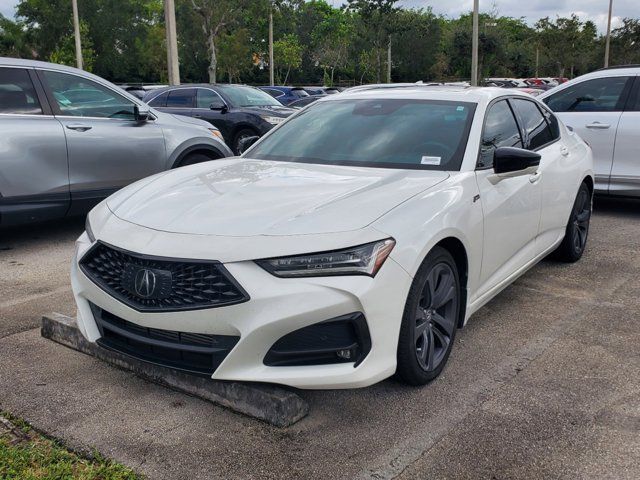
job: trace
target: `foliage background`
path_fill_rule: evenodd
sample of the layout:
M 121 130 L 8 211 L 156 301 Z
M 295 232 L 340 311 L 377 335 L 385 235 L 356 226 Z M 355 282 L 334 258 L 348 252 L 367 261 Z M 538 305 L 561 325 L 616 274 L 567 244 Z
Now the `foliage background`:
M 470 76 L 471 14 L 452 19 L 436 15 L 429 9 L 400 9 L 394 0 L 348 0 L 343 7 L 335 7 L 322 0 L 175 0 L 182 82 L 224 81 L 268 84 L 268 10 L 273 7 L 276 75 L 279 82 L 294 84 L 330 84 L 349 85 L 386 80 L 388 46 L 392 53 L 392 81 L 468 80 Z M 521 18 L 504 17 L 493 11 L 480 16 L 480 72 L 483 77 L 530 77 L 536 75 L 536 55 L 539 76 L 576 76 L 600 67 L 604 54 L 604 40 L 591 21 L 582 22 L 578 17 L 540 19 L 531 27 Z M 85 68 L 114 82 L 166 83 L 166 51 L 162 0 L 79 0 Z M 74 65 L 74 50 L 71 5 L 70 0 L 20 0 L 15 20 L 0 17 L 0 55 L 45 60 Z M 640 63 L 640 19 L 625 18 L 621 27 L 612 32 L 610 64 Z

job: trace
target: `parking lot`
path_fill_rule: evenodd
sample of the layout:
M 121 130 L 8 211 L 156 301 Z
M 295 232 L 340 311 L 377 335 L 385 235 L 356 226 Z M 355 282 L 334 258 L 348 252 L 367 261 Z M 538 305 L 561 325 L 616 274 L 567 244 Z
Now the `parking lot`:
M 640 276 L 640 202 L 597 200 L 587 251 L 583 260 L 573 265 L 543 261 L 475 315 L 457 337 L 452 357 L 442 376 L 425 388 L 409 388 L 390 379 L 367 389 L 344 391 L 300 391 L 310 405 L 310 415 L 292 427 L 279 429 L 153 384 L 39 337 L 40 316 L 46 312 L 75 313 L 67 275 L 76 237 L 83 231 L 83 219 L 0 231 L 0 408 L 28 420 L 36 428 L 83 452 L 92 448 L 153 478 L 617 478 L 640 478 L 640 327 L 638 323 Z

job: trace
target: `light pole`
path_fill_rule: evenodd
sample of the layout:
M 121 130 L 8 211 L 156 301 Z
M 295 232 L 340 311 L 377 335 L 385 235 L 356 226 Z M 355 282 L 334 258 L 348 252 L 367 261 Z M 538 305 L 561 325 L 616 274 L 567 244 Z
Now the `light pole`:
M 180 85 L 179 63 L 177 44 L 177 39 L 175 13 L 175 7 L 174 0 L 164 0 L 166 36 L 167 48 L 168 78 L 170 85 Z
M 604 67 L 607 68 L 609 67 L 610 41 L 611 29 L 612 12 L 613 0 L 609 0 L 609 5 L 607 31 L 605 45 Z
M 269 69 L 270 85 L 274 87 L 274 63 L 273 40 L 273 4 L 270 0 L 269 15 Z
M 73 21 L 74 27 L 75 46 L 76 60 L 76 65 L 78 69 L 83 69 L 83 62 L 81 44 L 80 32 L 79 15 L 78 11 L 77 0 L 72 0 Z
M 472 55 L 471 78 L 471 86 L 478 86 L 478 45 L 479 27 L 478 23 L 479 11 L 479 0 L 474 0 L 473 11 L 473 21 L 472 44 Z

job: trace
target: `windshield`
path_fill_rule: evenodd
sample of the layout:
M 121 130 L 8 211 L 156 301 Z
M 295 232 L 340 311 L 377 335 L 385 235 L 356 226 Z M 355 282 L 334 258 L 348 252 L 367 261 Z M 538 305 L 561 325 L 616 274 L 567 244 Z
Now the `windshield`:
M 299 162 L 395 168 L 446 170 L 459 170 L 462 160 L 475 107 L 474 103 L 430 100 L 385 99 L 351 99 L 337 101 L 317 102 L 282 125 L 248 151 L 246 156 L 258 159 Z
M 267 106 L 283 106 L 280 102 L 267 93 L 259 89 L 246 86 L 234 86 L 232 87 L 227 87 L 221 90 L 221 93 L 228 98 L 231 104 L 236 107 Z

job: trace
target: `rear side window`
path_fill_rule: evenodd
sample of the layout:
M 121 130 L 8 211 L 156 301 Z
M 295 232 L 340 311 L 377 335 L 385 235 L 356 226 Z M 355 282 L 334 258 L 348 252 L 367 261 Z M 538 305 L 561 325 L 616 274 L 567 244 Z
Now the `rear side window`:
M 513 99 L 512 101 L 515 109 L 518 113 L 522 122 L 528 141 L 527 149 L 534 150 L 552 142 L 554 138 L 550 127 L 537 105 L 533 102 L 527 100 Z
M 608 77 L 589 80 L 577 83 L 547 97 L 543 101 L 555 112 L 597 112 L 622 111 L 625 99 L 625 87 L 631 79 L 630 77 Z
M 167 107 L 182 108 L 190 108 L 194 106 L 195 89 L 177 89 L 169 92 L 166 104 Z
M 38 115 L 43 113 L 35 90 L 27 71 L 23 69 L 5 68 L 0 68 L 0 113 L 5 114 L 23 114 Z
M 486 115 L 481 142 L 480 155 L 478 163 L 478 168 L 486 168 L 493 166 L 493 156 L 496 148 L 505 146 L 522 148 L 523 145 L 518 125 L 509 104 L 506 100 L 501 100 L 491 106 Z
M 169 92 L 165 92 L 157 96 L 147 103 L 151 106 L 154 107 L 165 107 Z

